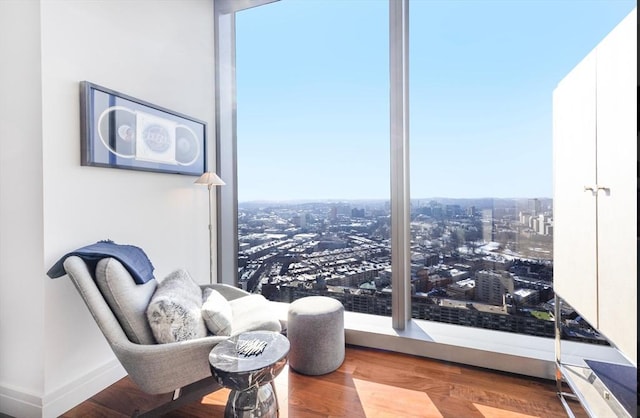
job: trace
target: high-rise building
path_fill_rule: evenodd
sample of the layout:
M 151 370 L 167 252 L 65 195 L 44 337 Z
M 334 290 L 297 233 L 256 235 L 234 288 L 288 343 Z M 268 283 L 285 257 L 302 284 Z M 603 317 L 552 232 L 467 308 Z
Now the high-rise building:
M 541 211 L 541 203 L 539 199 L 535 198 L 533 199 L 529 199 L 528 203 L 529 207 L 529 211 L 531 211 L 533 215 L 533 216 L 537 216 Z
M 507 272 L 499 272 L 483 270 L 476 273 L 475 277 L 476 281 L 475 292 L 475 300 L 485 302 L 490 304 L 499 305 L 503 305 L 503 297 L 506 293 L 513 294 L 514 290 L 514 280 L 511 274 Z
M 538 217 L 538 227 L 537 232 L 542 235 L 546 234 L 545 233 L 545 228 L 547 220 L 547 217 L 543 214 L 539 214 Z
M 493 226 L 494 222 L 493 209 L 482 209 L 482 237 L 485 242 L 490 242 L 494 241 L 494 230 Z

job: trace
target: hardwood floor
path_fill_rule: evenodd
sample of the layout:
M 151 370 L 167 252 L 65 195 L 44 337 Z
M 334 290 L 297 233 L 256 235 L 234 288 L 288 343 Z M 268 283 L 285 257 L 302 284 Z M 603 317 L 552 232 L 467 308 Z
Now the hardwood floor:
M 563 417 L 567 416 L 555 392 L 554 382 L 396 353 L 352 346 L 347 346 L 344 364 L 335 372 L 321 376 L 304 376 L 286 367 L 275 380 L 281 418 L 332 417 L 385 417 L 396 418 L 407 417 L 496 418 Z M 147 395 L 138 390 L 128 378 L 124 378 L 61 416 L 65 418 L 108 417 L 129 417 L 138 408 L 143 412 L 161 403 L 160 397 Z M 198 417 L 222 417 L 229 389 L 221 389 L 204 397 L 200 402 L 193 402 L 165 416 L 171 418 Z M 588 416 L 576 401 L 571 403 L 577 418 Z

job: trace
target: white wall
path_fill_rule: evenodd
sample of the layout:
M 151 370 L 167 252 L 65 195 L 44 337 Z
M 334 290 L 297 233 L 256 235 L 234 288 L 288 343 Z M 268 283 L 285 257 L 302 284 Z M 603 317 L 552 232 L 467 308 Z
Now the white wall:
M 37 403 L 44 388 L 44 285 L 42 277 L 43 254 L 42 209 L 42 137 L 41 109 L 39 7 L 36 2 L 4 2 L 0 3 L 0 368 L 0 412 L 5 412 L 6 394 L 18 393 L 26 403 Z
M 50 279 L 45 274 L 49 267 L 68 251 L 107 238 L 116 242 L 140 246 L 146 251 L 156 268 L 156 277 L 162 277 L 178 267 L 186 268 L 201 283 L 209 281 L 207 189 L 192 185 L 196 177 L 80 166 L 79 107 L 79 81 L 86 80 L 207 122 L 209 140 L 213 140 L 214 122 L 213 9 L 212 0 L 130 0 L 126 1 L 98 0 L 83 2 L 71 0 L 20 1 L 2 0 L 0 4 L 0 134 L 0 412 L 21 416 L 57 416 L 124 374 L 68 278 Z M 209 142 L 209 163 L 213 161 L 213 142 Z

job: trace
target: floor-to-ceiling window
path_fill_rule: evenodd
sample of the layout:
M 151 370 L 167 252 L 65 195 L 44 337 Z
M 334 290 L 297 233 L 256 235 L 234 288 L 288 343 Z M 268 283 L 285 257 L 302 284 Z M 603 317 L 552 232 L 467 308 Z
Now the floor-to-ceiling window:
M 386 2 L 357 0 L 333 2 L 282 1 L 237 14 L 236 21 L 238 242 L 238 284 L 248 291 L 262 294 L 271 300 L 288 302 L 309 295 L 328 295 L 341 300 L 347 310 L 391 316 L 391 286 L 389 151 L 389 127 L 388 6 Z
M 572 1 L 524 1 L 431 0 L 411 2 L 410 15 L 411 190 L 412 286 L 412 317 L 469 326 L 541 336 L 553 337 L 553 240 L 552 119 L 551 96 L 556 85 L 630 10 L 636 2 Z M 567 307 L 565 331 L 577 339 L 604 342 Z
M 421 1 L 410 2 L 410 146 L 411 191 L 410 262 L 411 313 L 414 318 L 542 336 L 553 336 L 552 313 L 553 222 L 551 155 L 551 95 L 556 83 L 636 5 L 630 1 Z M 231 60 L 220 71 L 219 83 L 230 82 L 238 90 L 222 91 L 218 133 L 224 149 L 220 156 L 224 179 L 232 186 L 222 190 L 222 263 L 233 268 L 221 275 L 250 291 L 259 292 L 274 300 L 288 301 L 310 294 L 329 294 L 342 300 L 348 310 L 391 316 L 392 263 L 390 182 L 390 159 L 389 58 L 389 3 L 382 1 L 320 1 L 284 0 L 223 18 L 221 29 L 235 35 L 232 43 L 218 46 Z M 600 342 L 574 316 L 575 337 Z

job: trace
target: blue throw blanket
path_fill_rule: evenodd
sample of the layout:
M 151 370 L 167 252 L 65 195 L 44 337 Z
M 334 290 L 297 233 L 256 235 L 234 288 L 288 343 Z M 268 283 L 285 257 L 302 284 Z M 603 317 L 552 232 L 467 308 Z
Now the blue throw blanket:
M 143 284 L 154 278 L 153 273 L 154 268 L 144 251 L 138 247 L 130 245 L 120 245 L 108 240 L 105 240 L 80 248 L 65 255 L 52 266 L 46 274 L 51 278 L 63 277 L 66 273 L 63 263 L 66 258 L 70 256 L 77 256 L 83 259 L 89 266 L 91 271 L 95 271 L 95 266 L 100 259 L 108 257 L 114 258 L 121 262 L 134 279 L 137 284 Z

